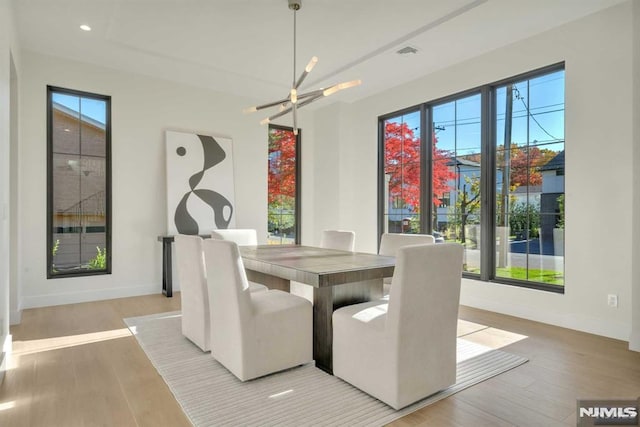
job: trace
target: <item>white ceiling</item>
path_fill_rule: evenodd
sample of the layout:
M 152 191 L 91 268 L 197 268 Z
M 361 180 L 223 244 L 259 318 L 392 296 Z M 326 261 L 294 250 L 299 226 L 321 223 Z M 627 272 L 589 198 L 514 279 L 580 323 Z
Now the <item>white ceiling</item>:
M 185 83 L 260 100 L 269 101 L 285 95 L 290 87 L 293 73 L 293 12 L 288 9 L 286 0 L 12 0 L 21 48 L 29 50 Z M 541 32 L 624 1 L 619 0 L 303 0 L 302 8 L 297 14 L 297 67 L 299 72 L 314 54 L 320 61 L 302 87 L 312 89 L 358 78 L 363 81 L 363 85 L 336 95 L 333 99 L 353 101 Z M 394 53 L 408 44 L 419 50 L 418 54 L 402 57 Z M 94 29 L 90 32 L 80 31 L 79 24 L 88 24 Z

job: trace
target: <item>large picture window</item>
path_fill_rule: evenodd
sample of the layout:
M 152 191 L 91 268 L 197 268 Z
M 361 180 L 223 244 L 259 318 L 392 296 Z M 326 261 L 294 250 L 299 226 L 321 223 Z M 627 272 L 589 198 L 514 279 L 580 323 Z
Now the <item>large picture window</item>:
M 47 90 L 48 199 L 47 220 L 47 278 L 100 274 L 111 273 L 111 239 L 110 224 L 111 193 L 110 146 L 111 141 L 110 116 L 110 97 L 49 86 Z
M 463 270 L 465 276 L 559 292 L 564 292 L 564 174 L 564 65 L 560 64 L 395 113 L 379 117 L 380 160 L 379 185 L 379 232 L 416 233 L 431 233 L 440 241 L 459 242 L 465 249 Z
M 299 159 L 301 131 L 296 136 L 291 128 L 269 125 L 268 150 L 268 244 L 300 244 L 300 180 Z

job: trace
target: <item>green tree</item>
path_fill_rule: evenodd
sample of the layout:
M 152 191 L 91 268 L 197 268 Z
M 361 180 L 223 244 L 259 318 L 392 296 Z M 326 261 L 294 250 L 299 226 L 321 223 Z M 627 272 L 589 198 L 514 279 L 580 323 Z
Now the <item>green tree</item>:
M 536 204 L 516 203 L 511 204 L 509 211 L 509 226 L 512 233 L 521 234 L 523 238 L 531 238 L 538 237 L 540 225 L 540 210 L 539 205 Z
M 480 178 L 477 176 L 466 176 L 462 187 L 457 189 L 458 197 L 457 195 L 455 206 L 455 217 L 461 232 L 458 233 L 460 242 L 464 244 L 466 240 L 465 227 L 471 221 L 475 221 L 476 216 L 480 210 Z

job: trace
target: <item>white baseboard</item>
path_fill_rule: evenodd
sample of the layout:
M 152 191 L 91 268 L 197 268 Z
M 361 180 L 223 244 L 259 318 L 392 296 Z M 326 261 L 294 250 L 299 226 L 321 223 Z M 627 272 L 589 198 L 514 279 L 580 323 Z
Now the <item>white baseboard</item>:
M 629 341 L 629 349 L 633 351 L 640 352 L 640 332 L 637 333 L 633 334 L 631 334 Z
M 12 349 L 12 335 L 8 334 L 5 338 L 4 343 L 3 341 L 2 346 L 0 349 L 0 385 L 4 379 L 4 375 L 6 371 L 9 357 Z
M 112 299 L 161 293 L 161 291 L 157 285 L 142 285 L 144 286 L 115 288 L 81 291 L 79 292 L 48 294 L 29 296 L 23 296 L 22 301 L 22 305 L 23 309 L 87 302 Z
M 533 306 L 515 303 L 510 299 L 507 301 L 496 298 L 484 298 L 477 295 L 469 295 L 469 293 L 461 292 L 461 304 L 476 308 L 552 325 L 611 338 L 621 340 L 626 342 L 629 340 L 630 332 L 628 324 L 604 320 L 599 318 L 573 314 L 558 313 L 547 310 L 541 310 L 539 305 Z

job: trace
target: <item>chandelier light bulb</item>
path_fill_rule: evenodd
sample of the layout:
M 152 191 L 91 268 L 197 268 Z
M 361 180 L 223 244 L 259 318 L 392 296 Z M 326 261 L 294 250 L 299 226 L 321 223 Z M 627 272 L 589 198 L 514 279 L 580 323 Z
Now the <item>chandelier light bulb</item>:
M 323 93 L 324 97 L 329 96 L 341 90 L 347 89 L 361 84 L 361 80 L 352 80 L 354 81 L 345 82 L 338 84 L 324 90 Z
M 309 73 L 310 72 L 311 72 L 314 67 L 317 63 L 318 62 L 318 58 L 315 56 L 313 56 L 305 68 L 305 72 Z

